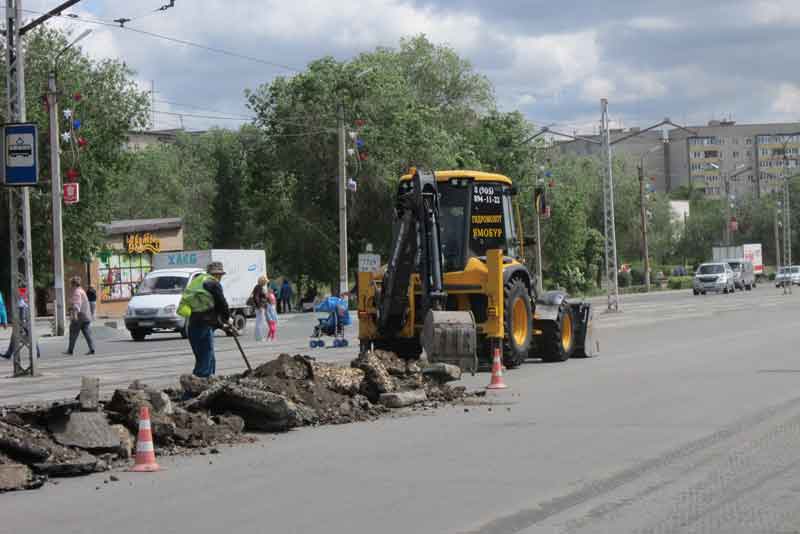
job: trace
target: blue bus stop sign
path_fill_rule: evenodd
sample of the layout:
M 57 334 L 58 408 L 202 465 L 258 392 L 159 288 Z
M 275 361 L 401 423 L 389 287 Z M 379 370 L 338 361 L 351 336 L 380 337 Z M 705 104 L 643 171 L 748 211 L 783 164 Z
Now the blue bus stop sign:
M 31 123 L 23 123 L 19 124 L 8 124 L 3 127 L 3 145 L 2 156 L 3 184 L 9 186 L 35 186 L 38 182 L 38 129 L 36 125 Z

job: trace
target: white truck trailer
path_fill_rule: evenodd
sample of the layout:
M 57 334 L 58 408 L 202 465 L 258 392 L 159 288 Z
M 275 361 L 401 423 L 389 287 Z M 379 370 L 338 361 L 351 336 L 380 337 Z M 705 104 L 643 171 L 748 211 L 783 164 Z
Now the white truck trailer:
M 760 276 L 764 274 L 764 270 L 761 244 L 745 244 L 737 246 L 716 246 L 712 247 L 712 260 L 716 261 L 731 260 L 735 259 L 748 261 L 753 264 L 754 272 L 756 276 Z

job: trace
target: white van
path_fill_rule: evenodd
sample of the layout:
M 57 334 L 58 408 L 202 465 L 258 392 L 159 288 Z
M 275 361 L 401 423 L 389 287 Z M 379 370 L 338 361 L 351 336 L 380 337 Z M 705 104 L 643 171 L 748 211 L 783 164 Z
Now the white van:
M 255 312 L 247 306 L 247 301 L 259 277 L 266 274 L 265 251 L 212 249 L 212 250 L 162 253 L 154 255 L 153 266 L 157 269 L 147 274 L 140 284 L 134 296 L 129 302 L 125 317 L 125 325 L 134 340 L 141 341 L 148 335 L 158 332 L 179 332 L 184 338 L 188 336 L 187 321 L 176 313 L 183 291 L 193 278 L 203 272 L 208 263 L 219 261 L 223 263 L 226 273 L 221 282 L 236 328 L 241 331 L 246 327 L 246 318 Z
M 188 338 L 187 321 L 177 314 L 177 308 L 183 291 L 191 280 L 205 271 L 198 269 L 166 269 L 153 271 L 147 274 L 138 287 L 135 295 L 129 303 L 124 320 L 126 329 L 130 331 L 132 338 L 137 341 L 144 340 L 146 336 L 155 332 L 179 332 L 183 338 Z

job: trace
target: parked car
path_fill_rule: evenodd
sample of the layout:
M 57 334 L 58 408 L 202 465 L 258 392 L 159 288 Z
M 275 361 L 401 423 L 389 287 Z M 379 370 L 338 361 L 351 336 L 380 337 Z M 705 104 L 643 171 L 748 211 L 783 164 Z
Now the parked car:
M 790 283 L 793 285 L 800 285 L 800 266 L 790 266 L 786 267 L 782 267 L 777 274 L 775 278 L 775 283 L 776 287 L 781 287 L 786 284 Z
M 750 290 L 756 286 L 756 282 L 754 269 L 754 265 L 750 261 L 738 259 L 728 259 L 730 260 L 725 260 L 734 272 L 734 283 L 736 288 L 742 290 Z
M 733 271 L 727 263 L 724 262 L 702 263 L 696 270 L 693 282 L 693 291 L 694 295 L 705 294 L 709 291 L 728 293 L 733 293 L 735 290 L 735 276 Z

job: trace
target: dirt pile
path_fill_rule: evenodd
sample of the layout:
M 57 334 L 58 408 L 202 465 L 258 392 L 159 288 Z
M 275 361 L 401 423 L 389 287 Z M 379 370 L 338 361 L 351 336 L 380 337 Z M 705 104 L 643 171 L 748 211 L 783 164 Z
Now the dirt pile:
M 79 401 L 0 408 L 0 491 L 37 488 L 49 477 L 81 475 L 129 464 L 135 447 L 139 410 L 143 405 L 149 407 L 153 437 L 158 455 L 202 452 L 216 445 L 254 441 L 253 437 L 243 435 L 244 431 L 283 432 L 297 427 L 371 420 L 404 406 L 435 407 L 442 402 L 453 402 L 464 398 L 466 389 L 445 384 L 461 376 L 458 368 L 435 366 L 422 370 L 416 363 L 403 360 L 391 352 L 375 351 L 362 354 L 345 367 L 322 363 L 308 356 L 283 354 L 248 373 L 207 379 L 186 375 L 179 377 L 179 387 L 159 390 L 135 380 L 127 389 L 117 389 L 108 401 L 85 401 L 97 397 L 95 381 L 84 380 Z

